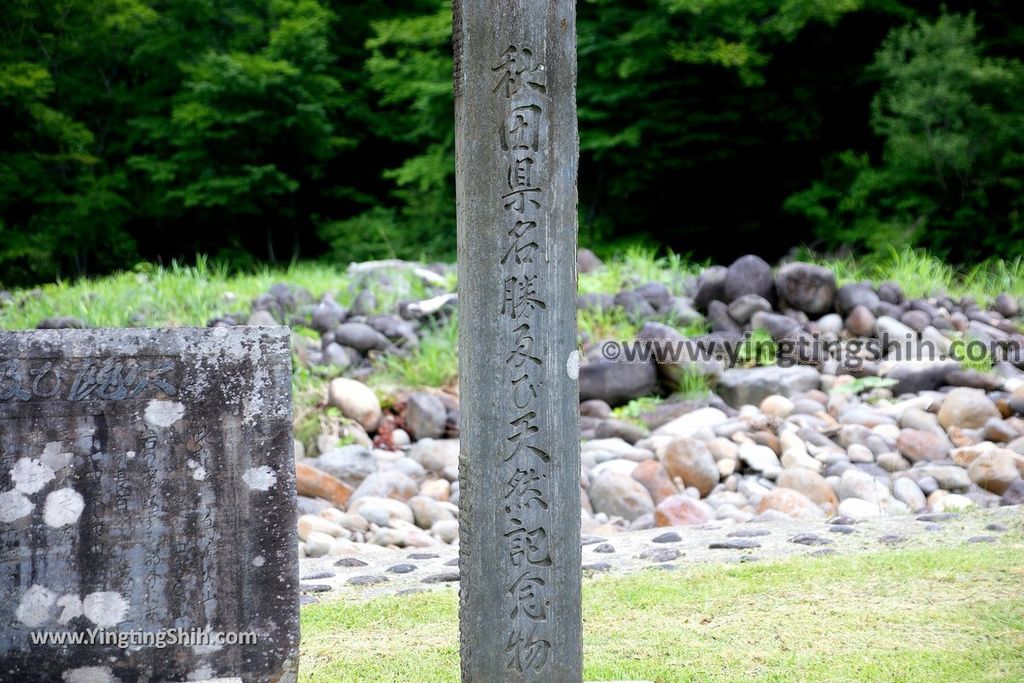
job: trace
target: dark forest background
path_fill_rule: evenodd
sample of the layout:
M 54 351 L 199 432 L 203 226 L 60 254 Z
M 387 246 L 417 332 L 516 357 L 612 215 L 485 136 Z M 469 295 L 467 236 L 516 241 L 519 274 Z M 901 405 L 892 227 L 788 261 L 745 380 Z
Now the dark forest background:
M 236 267 L 306 258 L 350 260 L 389 256 L 440 259 L 454 256 L 454 179 L 449 0 L 4 0 L 0 10 L 0 283 L 22 283 L 100 273 L 146 261 L 192 260 L 201 252 Z M 1024 30 L 1017 1 L 929 2 L 887 0 L 579 0 L 580 241 L 601 252 L 638 240 L 717 261 L 752 251 L 772 260 L 797 245 L 865 253 L 896 247 L 925 248 L 954 262 L 1024 253 L 1024 65 Z

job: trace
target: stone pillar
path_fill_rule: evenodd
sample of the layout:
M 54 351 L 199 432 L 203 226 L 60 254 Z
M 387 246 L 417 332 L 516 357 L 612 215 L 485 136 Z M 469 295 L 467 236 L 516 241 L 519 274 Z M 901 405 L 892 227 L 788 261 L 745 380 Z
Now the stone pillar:
M 560 0 L 513 0 L 469 2 L 454 1 L 454 80 L 456 127 L 461 412 L 460 512 L 460 640 L 463 681 L 549 681 L 563 683 L 581 680 L 580 533 L 579 452 L 576 329 L 576 187 L 578 140 L 575 101 L 575 5 Z

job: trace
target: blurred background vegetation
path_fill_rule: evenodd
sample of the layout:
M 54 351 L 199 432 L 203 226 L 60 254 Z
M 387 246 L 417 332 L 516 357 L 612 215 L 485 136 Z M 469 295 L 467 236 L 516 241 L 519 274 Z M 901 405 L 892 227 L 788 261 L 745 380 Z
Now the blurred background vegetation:
M 0 10 L 0 284 L 19 284 L 101 273 L 147 260 L 164 263 L 205 254 L 232 269 L 320 257 L 344 262 L 377 257 L 448 259 L 454 255 L 454 179 L 449 0 L 4 0 Z M 721 262 L 750 251 L 772 259 L 801 244 L 832 253 L 864 254 L 892 247 L 922 247 L 954 264 L 1024 253 L 1024 65 L 1024 24 L 1017 19 L 1020 3 L 994 0 L 931 2 L 887 0 L 578 0 L 581 241 L 601 253 L 638 240 Z

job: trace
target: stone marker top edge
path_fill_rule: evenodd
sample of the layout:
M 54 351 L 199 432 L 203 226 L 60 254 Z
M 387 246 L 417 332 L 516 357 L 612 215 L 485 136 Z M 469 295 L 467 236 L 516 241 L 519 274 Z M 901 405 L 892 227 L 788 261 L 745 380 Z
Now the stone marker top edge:
M 238 345 L 263 340 L 275 345 L 283 345 L 281 350 L 289 350 L 290 327 L 283 326 L 239 326 L 208 328 L 192 327 L 132 328 L 114 328 L 7 330 L 0 331 L 0 357 L 16 355 L 20 352 L 43 353 L 50 351 L 63 355 L 86 352 L 90 355 L 113 353 L 127 355 L 144 350 L 151 353 L 155 350 L 171 355 L 189 352 L 199 354 L 224 351 L 232 355 L 247 355 L 247 349 Z

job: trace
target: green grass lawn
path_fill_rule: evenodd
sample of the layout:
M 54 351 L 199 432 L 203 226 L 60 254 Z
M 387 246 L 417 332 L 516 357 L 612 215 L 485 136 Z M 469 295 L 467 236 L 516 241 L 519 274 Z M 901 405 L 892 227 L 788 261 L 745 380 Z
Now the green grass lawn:
M 950 681 L 1024 681 L 1024 544 L 1018 536 L 995 545 L 969 545 L 946 549 L 897 551 L 728 566 L 708 566 L 588 579 L 584 585 L 584 659 L 586 680 L 721 681 Z M 341 601 L 310 606 L 302 610 L 302 681 L 415 681 L 419 682 L 458 681 L 457 598 L 454 590 L 362 601 Z

